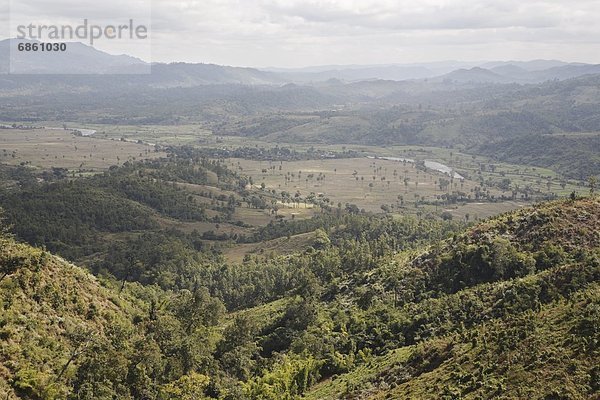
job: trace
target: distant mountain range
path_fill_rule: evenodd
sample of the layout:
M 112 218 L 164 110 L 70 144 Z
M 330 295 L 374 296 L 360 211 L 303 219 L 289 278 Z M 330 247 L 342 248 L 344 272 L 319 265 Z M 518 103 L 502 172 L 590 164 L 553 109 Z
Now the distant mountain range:
M 441 76 L 434 79 L 444 81 L 448 81 L 456 83 L 496 83 L 500 84 L 515 83 L 539 83 L 552 80 L 564 80 L 581 76 L 600 73 L 600 65 L 584 64 L 565 64 L 549 68 L 540 70 L 528 70 L 520 66 L 513 64 L 503 64 L 487 69 L 480 67 L 476 67 L 469 69 L 460 69 Z
M 38 51 L 22 52 L 17 50 L 18 43 L 40 43 L 36 41 L 14 39 L 0 40 L 0 73 L 17 72 L 27 74 L 46 74 L 60 71 L 65 74 L 80 74 L 143 73 L 149 71 L 148 64 L 137 58 L 126 55 L 112 55 L 78 42 L 67 43 L 67 52 L 44 52 Z
M 131 83 L 145 84 L 154 87 L 190 87 L 211 84 L 246 84 L 250 85 L 265 84 L 280 84 L 285 83 L 280 77 L 272 73 L 251 68 L 243 68 L 206 64 L 175 63 L 167 64 L 156 63 L 151 65 L 137 58 L 125 55 L 112 55 L 81 43 L 74 42 L 68 43 L 67 52 L 21 52 L 15 51 L 19 43 L 34 42 L 25 40 L 7 39 L 0 42 L 0 74 L 17 71 L 16 76 L 32 74 L 39 75 L 55 74 L 59 71 L 66 75 L 98 74 L 115 75 L 132 75 L 127 80 Z M 11 55 L 11 45 L 13 50 Z
M 331 79 L 345 80 L 349 82 L 380 79 L 399 81 L 413 79 L 420 79 L 429 78 L 444 74 L 460 68 L 468 68 L 476 66 L 477 64 L 452 61 L 443 62 L 420 64 L 409 64 L 399 65 L 395 64 L 387 65 L 352 65 L 322 66 L 293 69 L 273 68 L 267 68 L 266 70 L 278 73 L 293 81 L 306 83 L 324 81 Z
M 307 83 L 325 81 L 331 79 L 336 79 L 348 82 L 371 80 L 392 80 L 396 81 L 411 80 L 421 80 L 448 81 L 456 83 L 538 83 L 556 79 L 560 80 L 572 78 L 584 75 L 600 73 L 600 65 L 576 63 L 569 63 L 557 60 L 533 60 L 531 61 L 498 61 L 475 63 L 452 61 L 416 64 L 365 66 L 350 65 L 346 66 L 332 66 L 291 69 L 282 69 L 272 68 L 268 70 L 279 74 L 293 81 Z
M 11 61 L 13 70 L 25 74 L 48 74 L 60 71 L 66 75 L 83 74 L 136 74 L 136 78 L 130 77 L 127 81 L 155 87 L 191 87 L 212 84 L 277 85 L 289 83 L 305 84 L 331 82 L 354 82 L 374 80 L 404 81 L 409 80 L 426 80 L 434 82 L 500 84 L 516 83 L 520 84 L 537 83 L 552 80 L 562 80 L 590 74 L 600 74 L 600 65 L 564 62 L 555 60 L 465 62 L 453 61 L 413 64 L 321 66 L 291 69 L 273 68 L 262 69 L 234 67 L 211 64 L 179 63 L 157 63 L 149 64 L 139 59 L 126 55 L 112 55 L 80 43 L 68 43 L 68 51 L 51 53 L 33 52 L 24 53 L 13 51 L 12 60 L 10 50 L 25 40 L 7 39 L 0 42 L 0 74 L 9 73 Z

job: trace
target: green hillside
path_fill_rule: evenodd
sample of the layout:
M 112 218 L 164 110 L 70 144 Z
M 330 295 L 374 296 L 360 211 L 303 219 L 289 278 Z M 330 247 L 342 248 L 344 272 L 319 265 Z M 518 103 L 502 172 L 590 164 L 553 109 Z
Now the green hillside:
M 599 373 L 600 303 L 599 201 L 589 200 L 550 203 L 495 218 L 474 227 L 444 245 L 436 246 L 407 264 L 396 295 L 403 304 L 397 311 L 398 330 L 403 337 L 405 346 L 369 360 L 350 372 L 319 383 L 305 395 L 310 399 L 332 398 L 519 398 L 574 399 L 598 398 L 600 389 Z
M 117 352 L 115 344 L 133 331 L 131 316 L 138 311 L 136 307 L 99 285 L 97 279 L 79 268 L 43 251 L 19 244 L 7 238 L 1 238 L 0 243 L 2 278 L 0 285 L 0 334 L 2 338 L 0 345 L 0 395 L 4 398 L 64 398 L 83 370 L 81 359 L 96 351 L 113 350 L 98 356 L 106 357 L 107 363 Z M 115 369 L 107 378 L 115 377 L 123 371 Z
M 600 136 L 597 132 L 584 134 L 554 135 L 540 135 L 534 140 L 525 137 L 512 140 L 506 140 L 491 144 L 482 144 L 477 150 L 479 154 L 486 155 L 498 160 L 546 167 L 561 172 L 565 175 L 584 180 L 590 175 L 600 175 Z
M 598 197 L 545 203 L 487 220 L 462 232 L 434 221 L 347 218 L 345 226 L 332 231 L 320 230 L 312 246 L 304 252 L 270 258 L 252 257 L 240 265 L 210 264 L 205 259 L 195 268 L 200 274 L 183 288 L 167 290 L 134 282 L 125 285 L 107 275 L 100 279 L 47 252 L 24 245 L 3 234 L 0 245 L 0 399 L 191 399 L 486 398 L 586 399 L 600 396 L 600 331 L 600 201 Z
M 517 398 L 542 399 L 580 399 L 597 398 L 600 387 L 598 360 L 598 331 L 600 288 L 595 284 L 588 289 L 576 292 L 568 298 L 540 307 L 539 311 L 529 311 L 505 317 L 459 333 L 425 341 L 417 346 L 406 347 L 385 356 L 375 358 L 355 371 L 317 385 L 305 395 L 307 399 L 339 398 L 398 399 L 430 398 L 451 399 L 462 398 L 469 399 L 492 398 L 510 399 Z

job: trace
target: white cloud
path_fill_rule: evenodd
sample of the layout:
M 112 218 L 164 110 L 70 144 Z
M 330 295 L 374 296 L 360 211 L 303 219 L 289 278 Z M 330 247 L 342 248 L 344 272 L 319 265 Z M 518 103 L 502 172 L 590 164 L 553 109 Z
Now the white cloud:
M 153 59 L 163 61 L 175 60 L 261 66 L 272 65 L 293 66 L 341 63 L 391 63 L 445 59 L 560 58 L 600 63 L 600 0 L 418 0 L 158 0 L 153 0 Z M 120 0 L 86 1 L 62 0 L 30 0 L 27 4 L 30 9 L 47 19 L 58 18 L 77 18 L 80 13 L 109 20 L 118 15 L 135 14 L 151 0 L 124 1 Z M 116 44 L 107 42 L 107 50 Z

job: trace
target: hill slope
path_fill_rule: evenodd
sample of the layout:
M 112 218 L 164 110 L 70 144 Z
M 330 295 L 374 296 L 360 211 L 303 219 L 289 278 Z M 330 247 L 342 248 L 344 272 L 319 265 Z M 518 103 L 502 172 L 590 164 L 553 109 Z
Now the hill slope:
M 39 43 L 41 42 L 22 39 L 6 39 L 0 41 L 0 59 L 4 61 L 0 66 L 0 74 L 6 74 L 10 70 L 22 74 L 53 74 L 59 71 L 63 74 L 89 74 L 96 73 L 100 74 L 123 73 L 149 73 L 149 65 L 137 58 L 125 55 L 112 55 L 78 42 L 67 43 L 67 52 L 22 52 L 16 51 L 18 44 L 23 43 Z M 9 69 L 8 60 L 11 64 Z
M 2 238 L 0 242 L 0 261 L 3 279 L 0 283 L 0 337 L 0 396 L 7 399 L 20 398 L 65 398 L 73 381 L 80 358 L 90 351 L 113 347 L 114 356 L 114 336 L 132 331 L 131 314 L 137 309 L 101 286 L 95 278 L 81 269 L 43 251 Z
M 119 82 L 114 86 L 124 85 L 146 85 L 150 87 L 191 87 L 209 84 L 278 84 L 287 82 L 276 74 L 251 68 L 232 67 L 212 64 L 170 63 L 171 64 L 157 63 L 151 64 L 127 55 L 114 55 L 98 50 L 93 47 L 77 42 L 66 43 L 68 49 L 63 52 L 20 52 L 16 50 L 18 43 L 40 43 L 23 39 L 6 39 L 0 41 L 0 76 L 11 72 L 21 74 L 29 74 L 29 76 L 2 76 L 2 80 L 22 87 L 30 87 L 45 81 L 56 90 L 68 86 L 83 86 L 94 85 L 99 81 L 99 88 L 113 85 L 115 79 Z M 49 80 L 47 74 L 54 75 L 53 79 Z M 89 74 L 99 74 L 95 77 L 85 76 Z
M 600 359 L 600 234 L 600 203 L 597 198 L 574 201 L 552 202 L 491 219 L 395 268 L 369 272 L 370 285 L 393 283 L 396 309 L 385 317 L 404 345 L 370 359 L 347 373 L 318 383 L 305 396 L 310 399 L 348 398 L 399 399 L 424 398 L 504 398 L 573 399 L 598 398 L 600 391 L 598 363 Z
M 600 387 L 598 363 L 597 333 L 600 299 L 600 288 L 596 284 L 586 290 L 580 291 L 568 298 L 542 307 L 537 311 L 527 311 L 518 315 L 511 315 L 453 335 L 429 340 L 418 345 L 399 349 L 385 356 L 377 357 L 355 371 L 317 385 L 305 395 L 307 399 L 343 398 L 378 399 L 452 398 L 475 399 L 485 398 L 574 399 L 598 399 Z
M 203 288 L 168 292 L 130 282 L 125 288 L 107 279 L 100 281 L 64 260 L 1 236 L 0 245 L 0 397 L 10 399 L 115 398 L 196 399 L 214 398 L 231 399 L 441 398 L 525 398 L 562 399 L 597 398 L 599 393 L 600 323 L 600 198 L 546 203 L 490 219 L 448 239 L 430 241 L 431 245 L 397 253 L 389 245 L 397 240 L 412 249 L 408 237 L 419 237 L 434 226 L 425 221 L 394 225 L 393 220 L 348 227 L 304 253 L 269 261 L 256 259 L 240 267 L 217 265 L 222 288 L 214 291 L 216 298 L 230 286 L 244 292 L 256 281 L 256 305 L 225 315 L 223 304 Z M 262 279 L 277 281 L 292 289 L 270 288 Z

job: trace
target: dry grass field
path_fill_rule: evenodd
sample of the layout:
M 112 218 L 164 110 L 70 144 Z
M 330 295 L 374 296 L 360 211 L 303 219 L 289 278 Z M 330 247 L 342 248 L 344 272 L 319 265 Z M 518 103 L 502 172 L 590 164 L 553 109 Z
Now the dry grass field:
M 419 200 L 435 202 L 438 197 L 452 190 L 456 190 L 473 195 L 478 183 L 467 179 L 463 180 L 455 179 L 448 188 L 440 189 L 440 183 L 444 180 L 450 180 L 449 176 L 433 170 L 421 171 L 411 163 L 378 159 L 353 158 L 351 159 L 333 159 L 281 162 L 255 161 L 240 159 L 226 159 L 227 166 L 253 178 L 255 187 L 260 188 L 264 182 L 265 190 L 275 190 L 278 194 L 284 191 L 304 197 L 313 193 L 330 199 L 330 203 L 335 207 L 349 203 L 371 212 L 382 212 L 381 205 L 394 206 L 392 211 L 416 213 L 415 202 Z M 447 210 L 457 217 L 464 217 L 466 213 L 474 217 L 485 217 L 519 207 L 519 202 L 510 201 L 501 203 L 470 203 L 448 207 Z M 281 209 L 279 214 L 291 211 L 302 214 L 307 211 L 302 203 L 298 206 L 292 203 Z M 496 197 L 503 195 L 510 196 L 510 192 L 493 188 L 488 191 Z M 441 204 L 437 211 L 445 211 Z
M 474 196 L 475 190 L 483 185 L 476 180 L 497 181 L 508 178 L 512 186 L 527 187 L 538 193 L 553 192 L 565 197 L 573 190 L 584 190 L 574 182 L 563 180 L 551 170 L 507 164 L 497 163 L 490 169 L 490 161 L 482 157 L 464 154 L 447 149 L 409 146 L 378 147 L 353 145 L 323 145 L 321 149 L 331 151 L 354 150 L 369 154 L 436 160 L 451 166 L 470 178 L 463 181 L 456 179 L 447 188 L 440 188 L 440 183 L 450 179 L 446 174 L 432 170 L 420 171 L 411 163 L 370 158 L 330 159 L 299 161 L 257 161 L 241 159 L 227 159 L 225 165 L 241 174 L 251 176 L 257 191 L 275 191 L 278 198 L 283 191 L 288 192 L 292 198 L 297 194 L 303 198 L 312 194 L 328 199 L 333 208 L 351 203 L 369 212 L 382 212 L 382 204 L 395 214 L 448 211 L 455 218 L 483 218 L 522 207 L 526 201 L 476 202 L 452 205 L 414 205 L 418 202 L 434 202 L 445 193 L 459 191 Z M 76 136 L 69 131 L 60 129 L 0 129 L 0 162 L 13 165 L 26 164 L 39 168 L 62 167 L 79 174 L 84 174 L 133 160 L 165 156 L 164 152 L 157 152 L 151 143 L 174 144 L 193 144 L 197 146 L 235 148 L 239 146 L 271 147 L 275 144 L 244 138 L 231 137 L 215 138 L 200 125 L 170 126 L 100 126 L 88 126 L 98 131 L 91 137 Z M 263 226 L 276 218 L 272 211 L 243 207 L 236 209 L 233 219 L 254 227 Z M 309 203 L 283 203 L 279 201 L 277 214 L 287 220 L 308 218 L 321 211 Z M 201 232 L 212 230 L 216 233 L 246 233 L 250 229 L 228 224 L 175 224 L 164 222 L 169 226 L 188 231 L 196 229 Z M 210 186 L 185 185 L 188 191 L 239 196 Z M 488 185 L 490 194 L 496 197 L 511 195 L 511 191 Z M 304 152 L 310 145 L 288 144 L 294 149 Z M 206 197 L 198 196 L 201 202 L 211 202 Z M 217 184 L 215 176 L 211 184 Z
M 59 167 L 71 170 L 86 170 L 105 169 L 113 165 L 121 164 L 129 160 L 142 159 L 166 156 L 161 152 L 156 152 L 154 146 L 116 140 L 110 140 L 100 139 L 93 136 L 89 137 L 76 136 L 69 131 L 49 129 L 32 129 L 28 130 L 12 129 L 0 129 L 0 162 L 15 165 L 26 163 L 32 166 L 44 168 Z
M 164 145 L 195 145 L 207 143 L 215 144 L 217 142 L 216 137 L 212 136 L 210 130 L 198 124 L 178 125 L 98 125 L 90 124 L 89 128 L 97 130 L 97 136 L 103 138 L 120 140 L 122 138 L 133 141 L 142 140 L 146 142 Z

